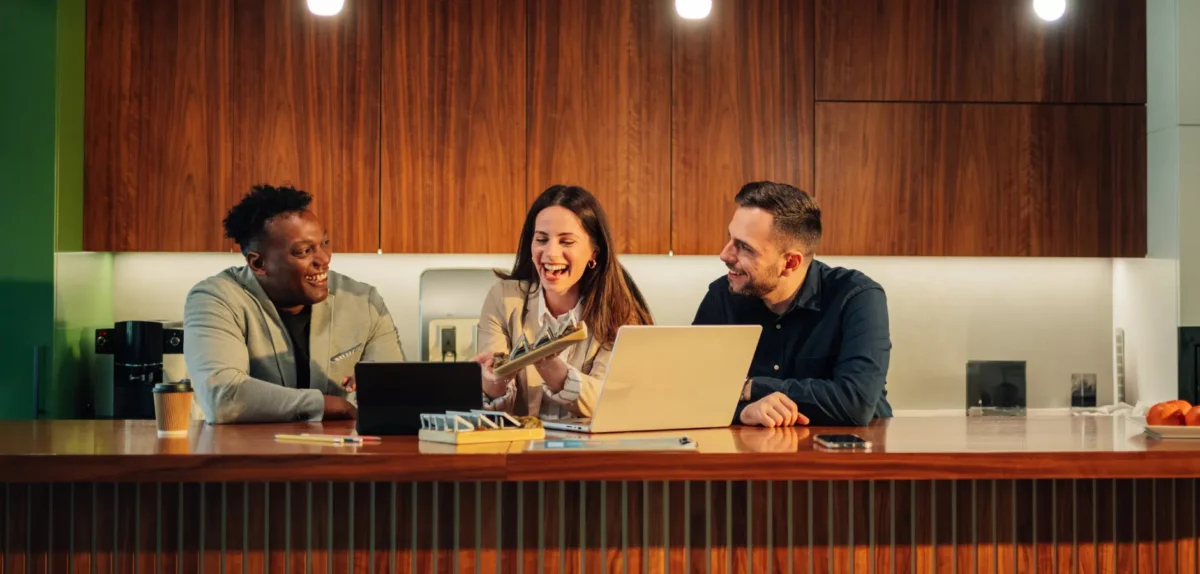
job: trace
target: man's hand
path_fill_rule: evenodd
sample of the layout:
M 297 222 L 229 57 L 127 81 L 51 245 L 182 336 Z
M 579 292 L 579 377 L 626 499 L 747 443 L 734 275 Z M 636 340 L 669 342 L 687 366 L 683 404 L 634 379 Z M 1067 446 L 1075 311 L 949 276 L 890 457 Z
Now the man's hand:
M 352 403 L 341 397 L 328 395 L 324 395 L 324 411 L 323 420 L 335 420 L 356 419 L 357 415 L 357 409 Z
M 807 439 L 810 433 L 809 429 L 801 427 L 779 427 L 781 428 L 747 429 L 735 434 L 735 439 L 741 443 L 741 450 L 752 452 L 784 452 L 793 453 L 798 451 L 801 441 Z
M 356 391 L 356 382 L 353 376 L 349 376 L 344 378 L 341 385 L 347 393 Z
M 775 392 L 745 407 L 740 414 L 740 422 L 745 425 L 757 425 L 767 427 L 805 425 L 809 424 L 809 419 L 799 412 L 796 403 L 782 393 Z

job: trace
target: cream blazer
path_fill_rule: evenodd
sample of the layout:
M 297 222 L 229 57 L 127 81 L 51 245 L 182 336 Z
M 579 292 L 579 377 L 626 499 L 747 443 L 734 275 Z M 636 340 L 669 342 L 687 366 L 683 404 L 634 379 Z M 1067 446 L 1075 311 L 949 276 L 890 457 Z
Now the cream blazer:
M 568 366 L 568 377 L 563 389 L 558 394 L 551 391 L 533 366 L 526 367 L 510 382 L 507 395 L 491 400 L 484 394 L 484 408 L 504 411 L 516 415 L 535 415 L 545 419 L 556 419 L 577 416 L 590 417 L 611 355 L 611 348 L 603 348 L 594 338 L 589 327 L 589 337 L 562 352 L 559 356 Z M 540 312 L 543 306 L 540 286 L 527 297 L 522 289 L 522 281 L 504 280 L 495 284 L 490 290 L 483 305 L 478 326 L 478 351 L 483 352 L 508 354 L 522 332 L 531 345 L 541 330 L 544 320 Z

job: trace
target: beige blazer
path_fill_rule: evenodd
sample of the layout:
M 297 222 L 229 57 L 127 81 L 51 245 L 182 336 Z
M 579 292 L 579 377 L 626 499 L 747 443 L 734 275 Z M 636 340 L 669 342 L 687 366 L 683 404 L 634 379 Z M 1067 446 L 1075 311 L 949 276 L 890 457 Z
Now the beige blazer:
M 547 420 L 577 416 L 590 417 L 611 355 L 611 348 L 602 348 L 590 333 L 588 338 L 571 346 L 560 355 L 569 368 L 568 380 L 561 392 L 555 394 L 547 387 L 535 368 L 531 366 L 519 372 L 509 386 L 509 392 L 503 397 L 490 401 L 484 396 L 484 407 L 508 412 L 517 415 L 535 415 Z M 490 290 L 483 305 L 478 326 L 478 348 L 480 352 L 511 352 L 514 343 L 522 332 L 532 345 L 542 328 L 544 319 L 539 312 L 543 307 L 541 289 L 536 289 L 527 298 L 519 281 L 497 282 Z
M 332 271 L 328 272 L 329 292 L 327 299 L 312 307 L 309 348 L 310 361 L 308 389 L 297 388 L 293 344 L 278 312 L 248 267 L 233 267 L 196 285 L 187 296 L 184 314 L 184 357 L 195 388 L 195 398 L 209 423 L 321 421 L 324 410 L 323 395 L 348 396 L 340 383 L 344 377 L 353 376 L 359 361 L 404 361 L 404 357 L 390 313 L 375 288 Z

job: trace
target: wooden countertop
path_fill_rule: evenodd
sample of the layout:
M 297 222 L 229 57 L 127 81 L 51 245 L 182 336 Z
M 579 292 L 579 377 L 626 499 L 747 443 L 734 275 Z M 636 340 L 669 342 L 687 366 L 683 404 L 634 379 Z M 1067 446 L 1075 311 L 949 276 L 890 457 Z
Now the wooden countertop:
M 526 443 L 501 443 L 462 447 L 419 442 L 415 437 L 385 437 L 380 446 L 342 447 L 275 442 L 272 435 L 282 432 L 348 433 L 350 423 L 213 426 L 196 423 L 187 439 L 157 439 L 152 421 L 60 421 L 0 422 L 0 481 L 41 482 L 159 482 L 296 481 L 657 480 L 807 480 L 1027 478 L 1131 478 L 1200 477 L 1200 440 L 1158 440 L 1143 435 L 1140 426 L 1117 417 L 1034 416 L 1025 418 L 911 417 L 857 429 L 806 428 L 772 429 L 740 427 L 599 437 L 687 434 L 699 443 L 699 452 L 660 453 L 526 452 Z M 871 452 L 825 452 L 814 446 L 811 438 L 817 433 L 855 431 L 875 444 Z

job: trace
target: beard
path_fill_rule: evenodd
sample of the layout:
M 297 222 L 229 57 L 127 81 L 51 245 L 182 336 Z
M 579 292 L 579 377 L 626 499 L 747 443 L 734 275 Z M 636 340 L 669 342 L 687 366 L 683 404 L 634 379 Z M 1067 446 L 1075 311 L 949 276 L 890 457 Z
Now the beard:
M 741 287 L 735 287 L 732 281 L 729 284 L 729 291 L 734 294 L 762 298 L 776 289 L 779 283 L 779 270 L 776 266 L 758 273 L 744 272 L 746 273 L 743 279 L 744 283 Z M 730 271 L 743 271 L 731 267 Z

